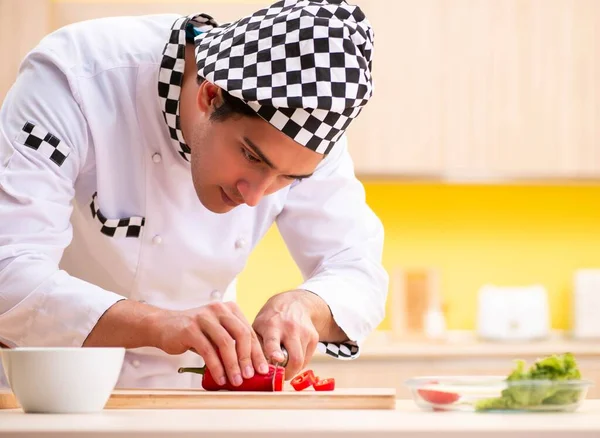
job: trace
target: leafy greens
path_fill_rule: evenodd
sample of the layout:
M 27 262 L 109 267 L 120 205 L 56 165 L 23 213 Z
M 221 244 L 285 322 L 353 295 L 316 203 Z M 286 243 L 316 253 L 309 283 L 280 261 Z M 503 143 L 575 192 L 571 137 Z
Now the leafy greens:
M 581 374 L 575 359 L 571 352 L 559 355 L 554 355 L 539 359 L 528 369 L 526 369 L 526 362 L 520 359 L 516 360 L 516 366 L 506 379 L 508 387 L 502 391 L 500 397 L 485 399 L 478 401 L 475 406 L 476 411 L 506 409 L 517 409 L 543 405 L 563 405 L 577 402 L 580 396 L 580 388 L 569 388 L 564 385 L 556 384 L 556 382 L 568 380 L 577 380 L 581 378 Z M 522 384 L 512 382 L 523 381 Z

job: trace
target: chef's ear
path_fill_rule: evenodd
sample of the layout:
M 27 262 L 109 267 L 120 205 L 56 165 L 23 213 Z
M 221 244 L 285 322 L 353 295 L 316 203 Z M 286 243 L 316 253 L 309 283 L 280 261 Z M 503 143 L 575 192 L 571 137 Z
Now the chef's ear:
M 199 85 L 197 96 L 197 106 L 199 110 L 205 113 L 212 113 L 216 108 L 222 104 L 223 100 L 220 87 L 217 86 L 206 80 L 202 80 Z

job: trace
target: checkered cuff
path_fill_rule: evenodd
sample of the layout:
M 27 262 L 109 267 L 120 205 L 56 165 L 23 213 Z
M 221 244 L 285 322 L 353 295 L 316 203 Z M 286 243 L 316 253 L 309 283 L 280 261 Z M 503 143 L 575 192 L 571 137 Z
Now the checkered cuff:
M 325 354 L 333 357 L 337 359 L 346 360 L 352 360 L 358 358 L 359 354 L 359 348 L 357 345 L 350 343 L 339 343 L 323 342 L 319 342 L 317 348 L 318 351 Z

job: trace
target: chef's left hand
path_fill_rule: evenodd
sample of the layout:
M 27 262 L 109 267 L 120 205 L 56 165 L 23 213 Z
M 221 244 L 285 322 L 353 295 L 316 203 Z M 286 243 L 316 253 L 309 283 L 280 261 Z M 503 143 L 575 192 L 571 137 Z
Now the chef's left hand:
M 286 366 L 286 380 L 290 379 L 305 367 L 310 361 L 319 341 L 319 329 L 314 325 L 319 323 L 324 306 L 329 310 L 321 298 L 307 291 L 301 290 L 294 290 L 275 295 L 268 300 L 258 314 L 253 324 L 253 328 L 262 341 L 266 359 L 275 362 L 281 362 L 285 359 L 281 350 L 281 344 L 285 347 L 288 353 L 288 362 Z

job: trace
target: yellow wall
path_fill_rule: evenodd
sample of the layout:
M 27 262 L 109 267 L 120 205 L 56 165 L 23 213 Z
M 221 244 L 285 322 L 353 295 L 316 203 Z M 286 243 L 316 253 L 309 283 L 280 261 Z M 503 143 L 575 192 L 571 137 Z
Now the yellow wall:
M 439 268 L 442 295 L 447 307 L 448 329 L 474 329 L 477 289 L 486 282 L 508 285 L 515 284 L 542 283 L 549 291 L 553 329 L 569 328 L 570 297 L 573 274 L 578 267 L 600 267 L 600 186 L 552 186 L 412 184 L 365 182 L 368 202 L 385 224 L 386 237 L 383 262 L 388 271 L 395 265 L 407 267 L 433 266 Z M 274 227 L 256 249 L 239 281 L 238 299 L 242 308 L 249 318 L 253 318 L 267 298 L 275 292 L 293 287 L 302 280 L 277 231 Z M 379 329 L 390 329 L 390 319 L 386 317 Z

